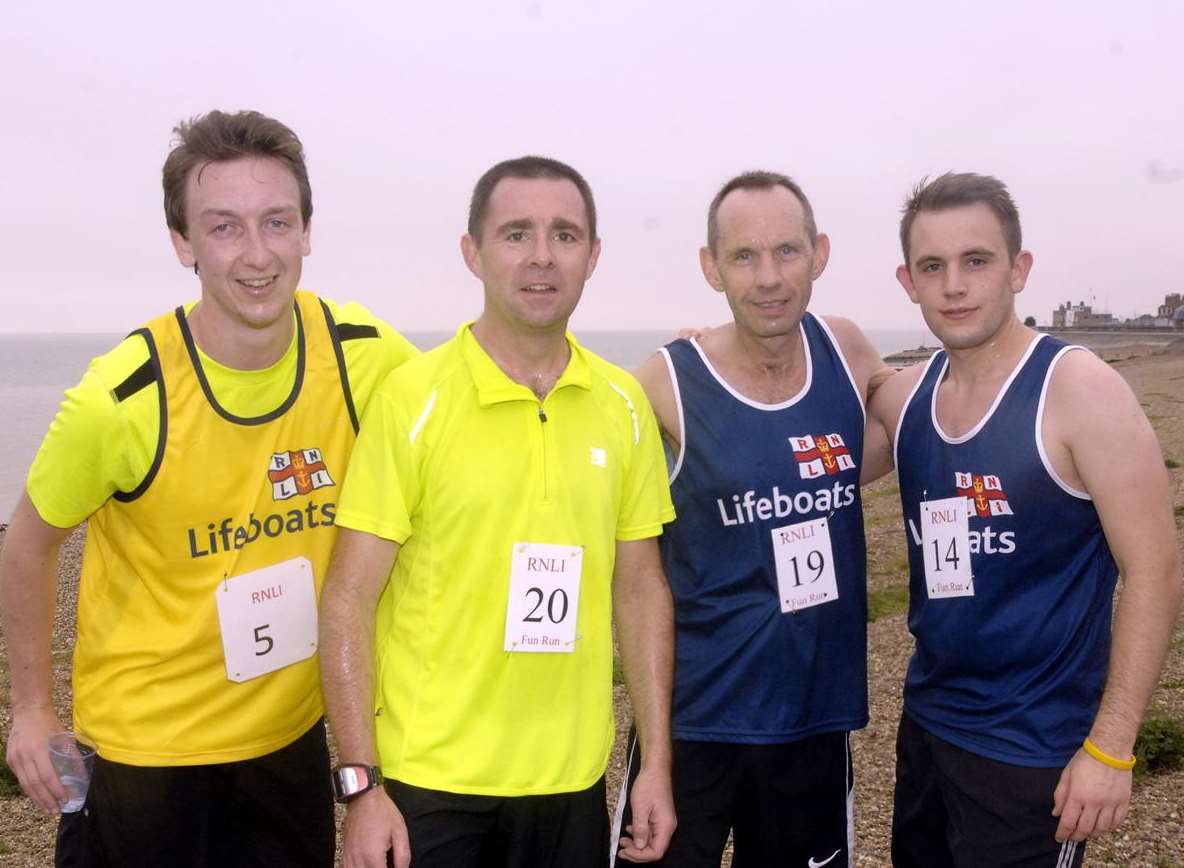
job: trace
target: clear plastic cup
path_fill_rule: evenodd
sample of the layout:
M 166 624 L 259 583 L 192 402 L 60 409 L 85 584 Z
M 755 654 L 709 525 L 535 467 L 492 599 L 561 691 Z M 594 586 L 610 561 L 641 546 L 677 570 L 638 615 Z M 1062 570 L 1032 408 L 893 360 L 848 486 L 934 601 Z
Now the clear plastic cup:
M 94 765 L 95 749 L 90 745 L 80 740 L 73 731 L 52 734 L 49 738 L 49 747 L 51 762 L 67 795 L 66 801 L 59 800 L 59 808 L 64 813 L 72 813 L 80 810 L 84 807 Z

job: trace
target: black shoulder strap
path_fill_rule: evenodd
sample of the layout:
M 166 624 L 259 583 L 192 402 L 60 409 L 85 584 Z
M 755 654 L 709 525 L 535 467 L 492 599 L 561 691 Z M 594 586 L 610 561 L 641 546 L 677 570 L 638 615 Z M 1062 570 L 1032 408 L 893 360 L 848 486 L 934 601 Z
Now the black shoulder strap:
M 356 435 L 360 427 L 350 385 L 342 344 L 346 340 L 370 337 L 379 338 L 378 330 L 373 325 L 340 324 L 336 323 L 328 306 L 323 300 L 318 299 L 329 331 L 338 368 L 340 381 L 343 389 L 343 395 L 353 429 Z
M 122 402 L 146 386 L 155 383 L 158 391 L 159 408 L 157 445 L 152 464 L 145 476 L 131 492 L 117 491 L 113 493 L 114 499 L 127 503 L 139 497 L 146 491 L 158 472 L 162 463 L 167 439 L 168 418 L 165 385 L 158 351 L 151 332 L 148 328 L 142 328 L 131 334 L 140 334 L 146 342 L 150 358 L 112 391 L 116 400 Z
M 152 358 L 149 358 L 123 381 L 111 391 L 117 402 L 123 402 L 156 381 L 156 369 Z
M 338 338 L 342 341 L 364 338 L 379 338 L 379 333 L 377 327 L 367 324 L 362 324 L 340 323 L 337 327 Z

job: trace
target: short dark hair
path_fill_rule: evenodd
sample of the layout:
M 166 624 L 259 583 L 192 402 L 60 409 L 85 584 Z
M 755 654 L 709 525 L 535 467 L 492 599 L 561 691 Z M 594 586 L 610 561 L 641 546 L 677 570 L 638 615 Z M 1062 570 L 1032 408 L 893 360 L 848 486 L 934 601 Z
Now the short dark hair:
M 476 183 L 471 197 L 468 219 L 468 233 L 479 246 L 481 226 L 486 214 L 491 196 L 497 184 L 505 178 L 531 179 L 542 178 L 570 180 L 577 188 L 584 202 L 590 236 L 590 243 L 597 239 L 597 225 L 596 210 L 593 195 L 589 185 L 582 175 L 572 167 L 558 160 L 540 156 L 529 155 L 503 161 L 486 171 Z
M 1006 186 L 999 180 L 989 175 L 947 172 L 931 181 L 924 177 L 915 187 L 903 206 L 900 227 L 900 240 L 906 266 L 909 265 L 911 228 L 917 216 L 924 211 L 938 211 L 978 204 L 987 205 L 1000 221 L 1010 260 L 1014 260 L 1022 246 L 1022 234 L 1018 210 Z
M 247 157 L 265 157 L 278 160 L 294 174 L 300 193 L 302 222 L 307 227 L 313 211 L 311 190 L 301 141 L 289 127 L 256 111 L 240 111 L 232 113 L 214 110 L 179 123 L 174 129 L 175 143 L 164 164 L 162 175 L 166 221 L 168 227 L 184 237 L 189 236 L 186 215 L 186 187 L 189 174 L 195 167 L 209 163 L 225 162 Z
M 766 190 L 781 186 L 790 191 L 799 201 L 803 208 L 805 220 L 805 228 L 812 245 L 817 239 L 817 228 L 812 207 L 801 187 L 788 176 L 780 173 L 760 170 L 755 170 L 742 173 L 728 180 L 715 195 L 709 206 L 707 222 L 707 240 L 709 249 L 714 253 L 718 239 L 718 212 L 723 200 L 734 190 Z

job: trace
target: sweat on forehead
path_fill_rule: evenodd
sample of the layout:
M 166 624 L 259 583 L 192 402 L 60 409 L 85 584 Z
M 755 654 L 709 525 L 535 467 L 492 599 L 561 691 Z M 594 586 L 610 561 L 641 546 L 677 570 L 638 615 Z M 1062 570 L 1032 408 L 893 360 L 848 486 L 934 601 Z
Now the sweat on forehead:
M 725 182 L 713 198 L 708 208 L 707 227 L 708 248 L 715 251 L 719 236 L 718 214 L 724 200 L 737 190 L 772 190 L 779 187 L 785 189 L 797 199 L 803 210 L 805 229 L 812 244 L 817 240 L 817 228 L 814 214 L 811 204 L 800 186 L 788 176 L 780 173 L 761 170 L 743 172 Z

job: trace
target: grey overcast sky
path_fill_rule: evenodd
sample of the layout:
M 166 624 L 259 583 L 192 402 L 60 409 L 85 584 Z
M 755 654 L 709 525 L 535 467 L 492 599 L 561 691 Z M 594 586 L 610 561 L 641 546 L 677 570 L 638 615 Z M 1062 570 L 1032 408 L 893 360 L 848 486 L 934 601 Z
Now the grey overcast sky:
M 705 283 L 697 266 L 707 202 L 726 177 L 751 167 L 787 171 L 804 186 L 834 247 L 830 265 L 815 287 L 814 311 L 851 316 L 867 328 L 917 328 L 919 316 L 895 281 L 898 209 L 918 178 L 951 169 L 993 173 L 1010 184 L 1036 264 L 1018 309 L 1046 323 L 1059 300 L 1085 300 L 1121 316 L 1154 311 L 1166 292 L 1184 292 L 1184 4 L 1178 0 L 1054 3 L 1036 0 L 853 2 L 546 0 L 428 3 L 255 1 L 9 3 L 0 14 L 0 250 L 0 332 L 124 331 L 198 293 L 196 278 L 178 265 L 168 243 L 160 201 L 159 173 L 176 121 L 213 108 L 255 108 L 289 123 L 305 143 L 314 193 L 313 254 L 305 263 L 303 285 L 341 301 L 356 299 L 404 330 L 447 329 L 480 311 L 480 287 L 464 268 L 458 249 L 471 186 L 482 171 L 500 159 L 534 151 L 567 160 L 588 176 L 597 198 L 605 249 L 573 325 L 578 329 L 658 328 L 720 321 L 727 309 Z

